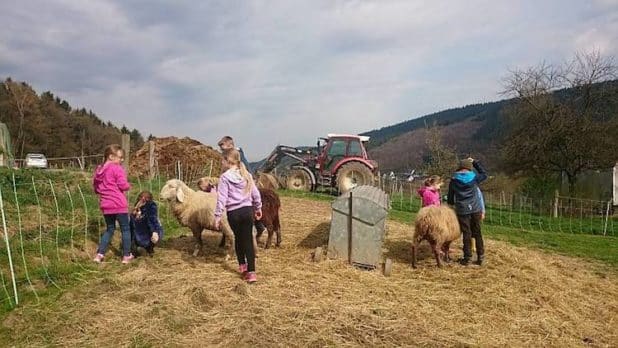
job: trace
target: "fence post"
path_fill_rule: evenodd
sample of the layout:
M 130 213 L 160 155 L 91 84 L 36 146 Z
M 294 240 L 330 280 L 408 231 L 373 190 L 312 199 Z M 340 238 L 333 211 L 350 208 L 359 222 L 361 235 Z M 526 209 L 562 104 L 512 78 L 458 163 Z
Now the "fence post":
M 553 217 L 556 218 L 558 217 L 559 196 L 559 191 L 557 190 L 555 190 L 554 197 Z
M 128 134 L 122 134 L 122 148 L 124 152 L 124 160 L 123 164 L 124 170 L 128 172 L 130 153 L 130 135 Z
M 149 178 L 151 181 L 154 177 L 155 173 L 155 159 L 154 154 L 155 148 L 155 144 L 153 140 L 150 140 L 149 143 Z
M 604 230 L 603 235 L 606 236 L 608 225 L 609 215 L 612 202 L 613 201 L 608 201 L 607 203 L 605 219 Z
M 618 162 L 616 162 L 616 164 L 614 167 L 614 173 L 612 181 L 614 186 L 613 202 L 614 205 L 618 205 Z
M 9 266 L 11 277 L 14 293 L 15 304 L 18 305 L 19 301 L 15 271 L 13 266 L 13 262 L 11 253 L 11 249 L 9 241 L 9 232 L 7 226 L 2 195 L 1 190 L 0 191 L 0 210 L 2 218 L 2 227 L 6 246 L 7 250 L 7 255 L 9 263 Z

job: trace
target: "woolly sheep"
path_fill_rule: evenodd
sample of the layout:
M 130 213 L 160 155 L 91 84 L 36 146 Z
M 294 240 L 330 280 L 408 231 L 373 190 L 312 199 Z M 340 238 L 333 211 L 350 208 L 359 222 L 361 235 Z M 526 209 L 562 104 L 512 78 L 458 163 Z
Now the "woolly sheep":
M 216 204 L 216 195 L 209 194 L 199 191 L 195 191 L 190 188 L 183 182 L 177 179 L 173 179 L 166 182 L 160 193 L 161 198 L 170 202 L 173 214 L 178 220 L 181 225 L 190 228 L 196 241 L 194 248 L 193 256 L 198 256 L 202 250 L 202 241 L 201 234 L 204 229 L 214 230 L 214 212 Z M 233 237 L 233 233 L 224 213 L 221 223 L 221 230 L 227 241 L 227 258 L 234 254 Z
M 453 209 L 447 206 L 429 206 L 421 209 L 416 217 L 412 243 L 412 266 L 416 269 L 416 251 L 419 245 L 422 240 L 427 240 L 430 244 L 438 266 L 441 267 L 441 263 L 439 255 L 441 251 L 444 255 L 445 262 L 450 261 L 449 252 L 450 243 L 460 237 L 460 229 L 457 217 Z
M 262 188 L 257 189 L 260 193 L 262 204 L 262 222 L 268 231 L 268 237 L 265 245 L 265 249 L 269 248 L 274 234 L 276 234 L 276 246 L 279 247 L 281 243 L 281 231 L 279 215 L 279 210 L 281 205 L 279 196 L 274 190 Z M 257 256 L 257 240 L 260 239 L 262 232 L 256 234 L 255 227 L 254 229 L 253 242 L 255 251 Z M 223 236 L 220 246 L 225 242 L 226 238 Z
M 279 184 L 276 177 L 271 174 L 267 173 L 258 173 L 257 175 L 256 184 L 259 190 L 260 189 L 265 188 L 267 189 L 276 190 L 279 188 Z
M 259 190 L 262 202 L 262 222 L 268 231 L 268 237 L 265 246 L 266 250 L 269 248 L 272 241 L 273 234 L 276 234 L 276 246 L 279 247 L 281 243 L 281 231 L 279 215 L 279 211 L 281 204 L 278 194 L 273 189 L 260 188 Z M 255 237 L 259 240 L 261 236 L 261 232 Z

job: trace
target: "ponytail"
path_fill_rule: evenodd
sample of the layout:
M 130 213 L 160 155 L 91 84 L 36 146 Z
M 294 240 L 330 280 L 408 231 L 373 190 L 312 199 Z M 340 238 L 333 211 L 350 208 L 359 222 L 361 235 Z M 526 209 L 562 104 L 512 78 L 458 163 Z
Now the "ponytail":
M 229 164 L 238 166 L 241 176 L 245 180 L 246 184 L 244 191 L 245 194 L 249 193 L 252 189 L 252 185 L 254 185 L 253 179 L 246 167 L 241 161 L 240 152 L 235 149 L 230 149 L 224 153 L 224 158 Z

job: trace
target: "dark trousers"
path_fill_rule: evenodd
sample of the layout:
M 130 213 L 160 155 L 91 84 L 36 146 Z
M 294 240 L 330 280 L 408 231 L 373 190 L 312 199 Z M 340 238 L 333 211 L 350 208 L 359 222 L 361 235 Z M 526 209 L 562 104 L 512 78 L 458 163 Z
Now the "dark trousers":
M 247 272 L 255 272 L 255 252 L 253 246 L 253 237 L 252 233 L 253 223 L 253 207 L 243 207 L 229 212 L 227 212 L 228 221 L 235 236 L 235 249 L 239 265 L 240 264 L 247 264 Z
M 481 232 L 481 213 L 473 213 L 475 214 L 461 215 L 457 215 L 460 227 L 463 237 L 463 243 L 464 259 L 469 259 L 472 257 L 471 246 L 471 238 L 475 238 L 475 243 L 477 255 L 478 259 L 482 259 L 484 254 L 484 244 Z

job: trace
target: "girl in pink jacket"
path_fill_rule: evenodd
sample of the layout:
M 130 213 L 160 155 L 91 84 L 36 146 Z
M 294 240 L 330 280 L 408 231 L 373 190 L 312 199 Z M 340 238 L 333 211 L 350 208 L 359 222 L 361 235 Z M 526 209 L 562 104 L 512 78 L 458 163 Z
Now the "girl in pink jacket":
M 107 228 L 101 239 L 94 261 L 98 263 L 102 262 L 108 246 L 114 234 L 116 221 L 119 223 L 122 235 L 122 246 L 123 252 L 122 263 L 127 264 L 135 257 L 130 253 L 131 243 L 131 236 L 128 209 L 128 202 L 125 192 L 131 189 L 127 179 L 127 175 L 121 164 L 124 157 L 124 152 L 119 144 L 111 144 L 104 151 L 105 163 L 97 167 L 94 174 L 93 185 L 95 193 L 99 195 L 100 208 L 104 216 Z
M 440 187 L 442 186 L 443 182 L 440 176 L 434 175 L 425 180 L 423 186 L 417 191 L 422 200 L 422 207 L 431 206 L 431 205 L 440 206 L 441 203 L 440 198 Z

